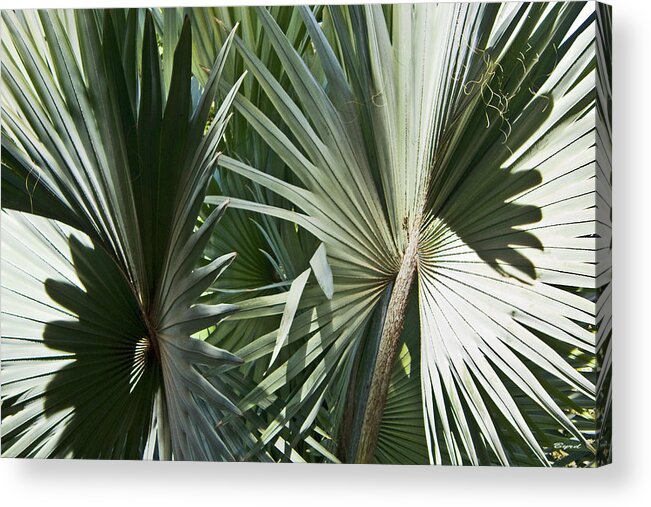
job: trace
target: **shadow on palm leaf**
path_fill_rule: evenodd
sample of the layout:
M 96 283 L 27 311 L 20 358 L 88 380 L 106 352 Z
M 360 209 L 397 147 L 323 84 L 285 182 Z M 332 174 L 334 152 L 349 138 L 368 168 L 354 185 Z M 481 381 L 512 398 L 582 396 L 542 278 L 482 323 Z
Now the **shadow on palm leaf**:
M 511 276 L 504 270 L 504 265 L 508 265 L 534 281 L 537 277 L 535 266 L 522 251 L 528 248 L 543 249 L 542 243 L 533 233 L 526 230 L 525 226 L 539 222 L 542 218 L 542 211 L 534 206 L 516 204 L 508 201 L 513 196 L 536 186 L 541 182 L 541 174 L 534 170 L 516 174 L 500 169 L 503 186 L 490 194 L 487 198 L 469 202 L 459 217 L 454 216 L 452 220 L 444 219 L 453 231 L 487 264 L 503 276 Z M 473 219 L 468 217 L 478 217 Z
M 473 155 L 469 160 L 466 153 L 461 153 L 462 159 L 468 160 L 463 176 L 450 192 L 445 203 L 437 214 L 483 261 L 502 275 L 521 278 L 511 270 L 508 274 L 504 265 L 510 266 L 533 281 L 537 278 L 535 266 L 526 255 L 526 249 L 544 250 L 539 238 L 527 227 L 542 220 L 542 210 L 536 206 L 517 203 L 517 197 L 527 193 L 542 183 L 542 174 L 534 168 L 518 168 L 518 161 L 508 160 L 533 136 L 533 131 L 541 125 L 552 111 L 551 99 L 538 97 L 531 100 L 521 116 L 509 128 L 511 133 L 506 136 L 503 127 L 487 129 L 485 125 L 475 125 L 467 131 L 459 145 L 468 147 Z M 535 122 L 527 121 L 533 116 L 537 117 Z
M 153 352 L 148 346 L 146 330 L 142 322 L 136 301 L 124 277 L 110 257 L 99 247 L 89 248 L 72 235 L 69 240 L 73 263 L 83 288 L 67 282 L 49 279 L 45 284 L 48 295 L 75 316 L 69 320 L 54 321 L 47 324 L 44 333 L 44 342 L 48 347 L 71 355 L 75 359 L 57 372 L 47 387 L 45 409 L 47 415 L 55 419 L 60 411 L 72 408 L 61 439 L 58 443 L 58 456 L 69 454 L 82 458 L 100 458 L 123 457 L 129 459 L 141 459 L 149 435 L 155 395 L 160 384 L 158 363 L 151 361 Z

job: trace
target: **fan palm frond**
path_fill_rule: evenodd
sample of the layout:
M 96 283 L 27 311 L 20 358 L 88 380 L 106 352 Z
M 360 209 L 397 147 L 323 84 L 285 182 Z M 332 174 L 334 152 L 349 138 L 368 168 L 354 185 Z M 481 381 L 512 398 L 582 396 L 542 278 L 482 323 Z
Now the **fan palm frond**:
M 197 267 L 203 251 L 226 207 L 221 205 L 195 227 L 238 83 L 217 107 L 211 122 L 207 124 L 232 39 L 228 39 L 214 61 L 202 92 L 193 94 L 191 25 L 187 18 L 177 34 L 166 38 L 164 59 L 160 56 L 154 21 L 149 11 L 3 11 L 2 179 L 4 206 L 16 209 L 3 216 L 3 415 L 2 424 L 3 454 L 11 456 L 123 458 L 236 459 L 251 437 L 241 426 L 219 426 L 226 413 L 239 412 L 215 377 L 223 369 L 241 362 L 236 356 L 192 336 L 234 312 L 236 306 L 194 304 L 234 258 L 230 252 Z
M 595 11 L 590 4 L 562 4 L 363 6 L 326 8 L 329 17 L 306 8 L 299 8 L 316 55 L 316 64 L 298 51 L 266 8 L 255 10 L 292 87 L 283 87 L 245 40 L 234 39 L 239 53 L 283 123 L 273 120 L 253 103 L 238 96 L 238 110 L 293 174 L 293 183 L 231 157 L 221 157 L 220 166 L 278 194 L 292 206 L 275 206 L 249 199 L 232 198 L 233 207 L 285 219 L 309 231 L 325 244 L 334 279 L 334 296 L 328 301 L 308 286 L 284 347 L 299 347 L 265 377 L 240 407 L 245 411 L 300 378 L 293 395 L 277 405 L 278 414 L 265 434 L 276 435 L 291 423 L 306 429 L 315 419 L 296 420 L 317 399 L 328 412 L 326 391 L 352 399 L 347 412 L 356 414 L 351 422 L 340 412 L 329 431 L 347 443 L 339 458 L 372 462 L 403 328 L 409 295 L 417 291 L 420 328 L 420 382 L 429 460 L 434 463 L 549 463 L 550 439 L 567 435 L 591 453 L 593 435 L 578 429 L 575 415 L 562 408 L 573 398 L 594 399 L 594 380 L 575 365 L 571 355 L 594 354 L 595 304 L 567 287 L 595 288 L 595 90 Z M 278 336 L 274 330 L 237 351 L 248 360 L 269 360 Z M 252 299 L 241 317 L 279 314 L 282 296 Z M 352 374 L 350 364 L 363 364 L 373 377 L 361 379 Z M 549 390 L 550 379 L 561 381 L 559 389 Z M 553 420 L 554 431 L 535 420 Z M 218 203 L 225 199 L 216 195 L 207 202 Z

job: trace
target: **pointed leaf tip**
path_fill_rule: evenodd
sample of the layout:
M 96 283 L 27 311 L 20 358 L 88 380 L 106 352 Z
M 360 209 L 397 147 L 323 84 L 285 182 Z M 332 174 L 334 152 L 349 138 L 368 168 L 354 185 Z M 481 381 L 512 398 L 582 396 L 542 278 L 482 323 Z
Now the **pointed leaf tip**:
M 275 345 L 269 365 L 270 369 L 288 338 L 288 337 L 294 317 L 297 311 L 304 288 L 311 272 L 310 267 L 292 282 L 290 287 L 277 336 Z
M 322 242 L 310 260 L 310 264 L 320 287 L 328 299 L 332 299 L 334 292 L 333 278 L 332 271 L 327 259 L 326 245 Z

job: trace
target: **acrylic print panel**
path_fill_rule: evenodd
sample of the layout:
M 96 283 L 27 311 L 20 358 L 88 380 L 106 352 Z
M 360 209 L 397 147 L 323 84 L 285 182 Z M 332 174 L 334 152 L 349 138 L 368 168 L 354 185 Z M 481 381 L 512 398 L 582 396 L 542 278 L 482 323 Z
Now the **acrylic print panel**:
M 2 11 L 2 456 L 8 457 L 591 467 L 610 462 L 611 8 L 594 2 L 460 4 L 175 8 L 166 9 Z

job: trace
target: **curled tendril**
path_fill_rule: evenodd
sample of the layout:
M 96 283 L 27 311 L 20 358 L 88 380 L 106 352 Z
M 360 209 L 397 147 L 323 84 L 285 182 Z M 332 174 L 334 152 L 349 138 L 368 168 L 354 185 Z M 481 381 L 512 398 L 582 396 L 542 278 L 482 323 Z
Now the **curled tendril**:
M 376 93 L 377 94 L 372 95 L 371 100 L 374 106 L 375 105 L 377 107 L 382 107 L 383 105 L 384 104 L 379 104 L 376 102 L 376 98 L 379 97 L 384 94 L 383 90 L 381 90 Z
M 30 200 L 30 211 L 33 215 L 34 212 L 33 201 L 33 196 L 40 181 L 41 177 L 40 172 L 32 170 L 31 166 L 25 180 L 25 188 Z M 34 173 L 36 174 L 36 178 L 34 184 L 30 190 L 29 177 Z

